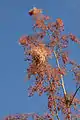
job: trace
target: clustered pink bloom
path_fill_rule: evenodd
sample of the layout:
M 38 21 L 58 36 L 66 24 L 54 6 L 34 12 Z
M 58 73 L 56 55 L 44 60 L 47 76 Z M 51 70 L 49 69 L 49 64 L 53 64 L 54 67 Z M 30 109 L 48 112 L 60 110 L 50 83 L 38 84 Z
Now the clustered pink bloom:
M 61 82 L 61 77 L 67 75 L 66 63 L 67 64 L 71 64 L 72 66 L 71 72 L 73 72 L 75 76 L 75 78 L 79 83 L 80 73 L 79 67 L 78 69 L 75 69 L 76 67 L 75 63 L 70 60 L 69 56 L 67 51 L 65 51 L 65 48 L 68 48 L 69 42 L 71 40 L 79 44 L 80 44 L 80 42 L 76 36 L 71 33 L 68 35 L 61 35 L 61 32 L 64 31 L 64 26 L 63 21 L 59 18 L 57 18 L 55 22 L 50 22 L 50 17 L 42 14 L 42 10 L 34 7 L 34 8 L 29 11 L 29 15 L 32 16 L 33 16 L 33 21 L 34 19 L 35 23 L 33 27 L 35 29 L 33 29 L 36 33 L 36 35 L 29 36 L 23 37 L 20 40 L 20 44 L 25 46 L 23 47 L 27 48 L 29 45 L 29 49 L 25 49 L 25 55 L 31 56 L 32 57 L 31 62 L 28 69 L 27 68 L 28 79 L 30 79 L 32 74 L 33 75 L 35 76 L 34 84 L 35 83 L 33 87 L 32 85 L 28 88 L 29 92 L 29 96 L 33 96 L 36 91 L 40 96 L 44 93 L 47 93 L 48 95 L 48 108 L 52 115 L 54 116 L 54 114 L 61 110 L 65 117 L 64 118 L 70 120 L 72 112 L 71 109 L 72 106 L 75 107 L 77 103 L 78 105 L 80 102 L 75 96 L 76 91 L 74 94 L 75 95 L 71 95 L 67 96 L 67 94 L 62 97 L 63 96 L 59 96 L 55 95 L 58 93 L 58 88 L 62 87 Z M 59 63 L 60 62 L 62 61 L 62 66 L 57 63 L 58 65 L 58 67 L 52 67 L 48 62 L 48 61 L 50 58 L 55 59 L 55 56 Z M 45 35 L 47 38 L 47 35 L 49 40 L 50 38 L 50 42 L 46 45 L 43 41 L 45 39 Z M 56 57 L 54 52 L 54 51 L 56 52 Z M 55 55 L 54 56 L 54 57 L 51 56 Z M 40 29 L 40 33 L 39 31 Z M 57 117 L 58 119 L 58 116 Z
M 43 14 L 43 10 L 35 7 L 29 11 L 29 15 L 32 16 L 32 17 L 34 21 L 33 30 L 36 33 L 32 35 L 26 35 L 22 36 L 19 40 L 19 44 L 24 48 L 25 61 L 30 61 L 29 66 L 27 69 L 27 78 L 29 81 L 31 77 L 33 74 L 35 78 L 34 81 L 34 85 L 30 85 L 30 86 L 28 89 L 29 93 L 29 97 L 33 96 L 36 91 L 40 97 L 43 93 L 46 93 L 48 98 L 48 107 L 49 113 L 47 113 L 41 116 L 37 114 L 24 114 L 12 116 L 8 116 L 5 120 L 28 120 L 28 117 L 32 116 L 33 120 L 54 120 L 54 116 L 56 116 L 57 119 L 60 120 L 59 117 L 58 113 L 60 112 L 63 114 L 64 118 L 64 120 L 70 120 L 76 118 L 80 118 L 80 112 L 78 109 L 78 105 L 80 104 L 80 100 L 77 98 L 76 97 L 77 92 L 80 88 L 80 86 L 76 89 L 76 92 L 72 94 L 67 94 L 69 93 L 65 90 L 63 89 L 65 88 L 64 81 L 64 76 L 68 74 L 68 70 L 66 67 L 66 65 L 71 65 L 71 69 L 69 71 L 73 73 L 77 84 L 80 85 L 80 66 L 75 62 L 71 60 L 70 60 L 68 52 L 66 49 L 67 47 L 68 49 L 69 42 L 70 40 L 76 43 L 80 44 L 80 40 L 74 35 L 71 33 L 67 35 L 61 33 L 64 31 L 64 24 L 61 18 L 57 18 L 55 22 L 50 22 L 51 18 L 50 17 Z M 54 61 L 56 61 L 56 66 L 51 66 L 51 64 L 49 62 L 50 59 Z M 46 37 L 49 41 L 49 43 L 46 43 L 45 39 Z M 63 90 L 63 94 L 61 94 L 62 92 L 61 87 Z M 74 111 L 72 110 L 73 108 L 74 110 Z M 76 113 L 77 110 L 77 115 Z
M 45 115 L 40 115 L 33 113 L 30 113 L 26 114 L 19 114 L 11 115 L 5 118 L 5 120 L 29 120 L 29 117 L 32 117 L 33 120 L 53 120 L 52 116 L 48 113 L 43 114 Z

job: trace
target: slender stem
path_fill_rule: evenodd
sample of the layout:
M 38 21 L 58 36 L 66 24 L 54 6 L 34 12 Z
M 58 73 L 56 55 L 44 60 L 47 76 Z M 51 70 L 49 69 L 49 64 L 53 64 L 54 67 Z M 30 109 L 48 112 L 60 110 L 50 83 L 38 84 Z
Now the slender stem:
M 66 90 L 64 85 L 64 81 L 62 73 L 60 76 L 61 76 L 61 82 L 63 83 L 61 83 L 63 90 L 65 97 L 66 95 Z M 60 65 L 58 60 L 57 55 L 55 51 L 56 50 L 53 51 L 55 56 L 58 68 L 60 69 Z
M 57 119 L 58 120 L 60 120 L 58 113 L 56 106 L 56 102 L 54 100 L 54 107 Z
M 64 81 L 62 73 L 60 76 L 61 76 L 61 83 L 63 90 L 64 96 L 66 99 L 66 93 L 67 95 L 66 90 L 64 85 Z M 53 50 L 56 60 L 58 68 L 60 69 L 60 65 L 58 60 L 57 55 L 55 51 L 56 50 Z M 56 103 L 54 101 L 54 107 L 56 114 L 57 119 L 60 120 L 59 115 L 58 117 L 58 112 L 56 107 Z M 47 33 L 50 39 L 50 34 L 49 36 L 48 30 Z
M 62 86 L 65 99 L 66 99 L 66 94 L 67 94 L 64 83 L 63 75 L 61 73 L 60 77 L 61 75 L 61 84 Z M 54 53 L 56 60 L 58 68 L 60 69 L 60 65 L 58 60 L 57 55 L 54 49 Z M 71 118 L 71 114 L 69 112 L 70 120 L 73 119 Z M 70 112 L 70 107 L 69 110 Z

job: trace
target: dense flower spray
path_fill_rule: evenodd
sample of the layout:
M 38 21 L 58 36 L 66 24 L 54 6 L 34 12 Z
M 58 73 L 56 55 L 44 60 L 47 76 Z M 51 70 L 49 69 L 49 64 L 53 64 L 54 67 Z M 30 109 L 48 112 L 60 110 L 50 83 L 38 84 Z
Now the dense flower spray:
M 51 22 L 50 20 L 51 18 L 50 17 L 43 14 L 43 10 L 35 7 L 29 11 L 29 15 L 33 18 L 34 23 L 33 28 L 34 33 L 35 34 L 31 35 L 22 36 L 19 41 L 19 44 L 23 46 L 24 47 L 24 51 L 25 57 L 27 62 L 30 61 L 29 66 L 29 68 L 27 68 L 27 72 L 28 78 L 26 79 L 30 79 L 33 74 L 35 78 L 35 84 L 33 87 L 32 85 L 28 88 L 30 97 L 34 95 L 34 94 L 36 91 L 39 95 L 40 96 L 44 93 L 46 93 L 48 100 L 48 106 L 47 106 L 49 111 L 43 115 L 41 116 L 37 114 L 33 113 L 29 114 L 20 114 L 6 117 L 5 120 L 28 120 L 29 117 L 32 116 L 33 120 L 61 120 L 59 115 L 62 114 L 63 118 L 63 120 L 76 120 L 79 118 L 80 120 L 80 109 L 79 107 L 80 103 L 80 99 L 78 98 L 76 98 L 76 93 L 77 94 L 80 88 L 80 65 L 79 65 L 75 62 L 69 58 L 69 54 L 67 50 L 69 43 L 70 40 L 75 43 L 80 44 L 80 40 L 74 35 L 71 33 L 70 33 L 67 35 L 61 33 L 64 31 L 64 24 L 61 18 L 57 18 L 55 22 Z M 68 93 L 68 92 L 65 87 L 64 80 L 66 74 L 67 76 L 68 72 L 72 72 L 74 75 L 75 81 L 75 85 L 78 84 L 75 92 L 73 93 Z M 49 63 L 49 59 L 52 59 L 56 61 L 56 66 L 54 67 Z M 44 39 L 45 41 L 46 36 L 48 40 L 49 38 L 49 43 L 43 42 Z M 66 65 L 70 65 L 71 66 L 70 70 L 67 69 Z

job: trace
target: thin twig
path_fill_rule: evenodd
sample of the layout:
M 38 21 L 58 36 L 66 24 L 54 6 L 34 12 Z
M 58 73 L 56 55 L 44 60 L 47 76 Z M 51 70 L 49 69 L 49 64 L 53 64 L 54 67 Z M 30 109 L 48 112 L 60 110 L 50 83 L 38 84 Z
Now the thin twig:
M 65 97 L 66 95 L 66 90 L 64 85 L 64 81 L 62 73 L 60 76 L 61 76 L 61 80 L 62 84 L 61 82 L 63 90 Z M 60 65 L 58 60 L 57 55 L 55 51 L 56 50 L 53 51 L 55 56 L 58 68 L 60 69 Z
M 73 100 L 77 93 L 80 88 L 80 85 L 76 90 L 74 94 L 70 103 L 70 106 L 72 104 Z
M 56 106 L 55 100 L 54 102 L 54 107 L 57 119 L 58 120 L 60 120 L 58 113 Z

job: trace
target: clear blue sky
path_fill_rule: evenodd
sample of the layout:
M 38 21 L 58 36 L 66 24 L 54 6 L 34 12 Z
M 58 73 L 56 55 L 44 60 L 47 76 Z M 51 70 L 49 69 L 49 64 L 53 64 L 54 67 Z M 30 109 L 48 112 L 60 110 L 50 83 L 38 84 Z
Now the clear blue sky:
M 28 98 L 27 93 L 28 81 L 26 84 L 24 81 L 26 74 L 24 71 L 26 71 L 27 63 L 25 62 L 24 61 L 23 49 L 18 45 L 18 39 L 23 35 L 32 33 L 32 22 L 31 18 L 28 14 L 29 9 L 31 9 L 33 5 L 34 6 L 44 9 L 46 14 L 50 16 L 52 16 L 54 22 L 59 16 L 64 22 L 65 26 L 65 33 L 71 32 L 79 37 L 80 37 L 80 0 L 0 0 L 0 118 L 1 118 L 9 114 L 21 113 L 34 112 L 41 113 L 46 112 L 47 107 L 46 98 L 44 95 L 42 97 L 38 97 L 37 93 L 34 97 L 30 98 Z M 71 53 L 71 58 L 74 58 L 79 64 L 80 58 L 80 49 L 76 44 L 73 48 L 74 43 L 72 43 L 71 46 L 72 50 L 74 47 L 74 52 L 73 56 Z M 72 81 L 70 77 L 69 79 L 65 81 L 69 86 L 70 90 L 72 85 L 72 83 L 68 81 Z M 75 90 L 75 87 L 72 87 L 72 90 Z

